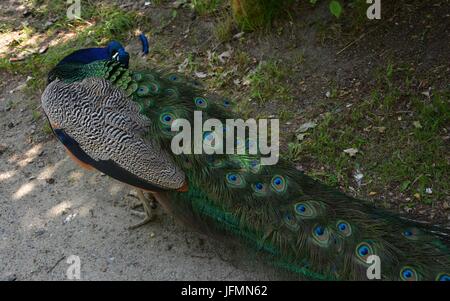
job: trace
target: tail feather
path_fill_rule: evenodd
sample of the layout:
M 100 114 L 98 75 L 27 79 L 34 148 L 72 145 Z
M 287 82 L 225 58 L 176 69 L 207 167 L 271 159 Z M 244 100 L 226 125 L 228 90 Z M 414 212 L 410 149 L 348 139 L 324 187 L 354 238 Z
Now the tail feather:
M 403 219 L 398 215 L 374 207 L 367 202 L 355 199 L 318 182 L 298 171 L 288 162 L 282 160 L 275 166 L 260 166 L 258 155 L 216 155 L 173 155 L 173 159 L 184 169 L 188 178 L 189 192 L 168 192 L 164 199 L 169 203 L 173 213 L 203 232 L 220 234 L 244 242 L 269 257 L 271 262 L 300 276 L 316 279 L 366 280 L 371 254 L 380 257 L 382 280 L 444 280 L 450 277 L 450 254 L 448 240 L 449 231 L 426 226 Z M 192 121 L 194 111 L 202 111 L 206 118 L 216 118 L 222 121 L 233 116 L 229 109 L 233 105 L 230 100 L 205 93 L 200 86 L 195 85 L 179 76 L 169 75 L 152 71 L 151 76 L 147 77 L 144 72 L 138 85 L 144 85 L 147 78 L 158 85 L 162 91 L 173 90 L 171 97 L 153 93 L 154 104 L 143 112 L 153 120 L 158 120 L 161 114 L 171 114 L 173 119 L 184 118 Z M 159 137 L 164 149 L 170 149 L 171 134 L 161 135 L 161 125 L 156 124 L 151 133 L 152 137 Z M 133 99 L 139 103 L 149 98 L 142 95 Z

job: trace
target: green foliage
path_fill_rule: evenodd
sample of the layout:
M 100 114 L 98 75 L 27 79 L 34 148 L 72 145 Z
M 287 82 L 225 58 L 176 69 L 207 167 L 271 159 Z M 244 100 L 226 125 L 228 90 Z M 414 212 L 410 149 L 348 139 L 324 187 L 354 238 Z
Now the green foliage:
M 231 0 L 232 8 L 234 17 L 237 23 L 241 30 L 250 31 L 267 27 L 271 25 L 273 19 L 278 16 L 284 7 L 288 4 L 292 2 L 291 0 Z
M 343 8 L 342 0 L 333 0 L 329 2 L 329 9 L 332 15 L 333 14 L 337 19 L 341 16 L 344 9 Z M 366 1 L 362 0 L 350 0 L 352 1 L 348 1 L 348 7 L 352 9 L 360 10 L 360 6 L 364 6 L 364 10 L 365 10 L 367 6 Z M 317 0 L 309 0 L 309 2 L 313 5 L 314 5 L 319 1 Z M 365 14 L 358 14 L 364 16 L 365 19 Z
M 292 96 L 288 86 L 284 84 L 289 74 L 290 70 L 283 65 L 276 61 L 261 62 L 257 67 L 248 77 L 250 83 L 251 93 L 251 97 L 257 100 L 261 103 L 265 103 L 270 100 L 270 101 L 277 102 L 290 101 Z
M 342 12 L 342 7 L 339 1 L 334 0 L 332 1 L 331 1 L 329 5 L 330 11 L 332 14 L 338 18 L 339 18 Z
M 207 15 L 216 10 L 218 6 L 222 4 L 223 0 L 192 0 L 191 4 L 193 8 L 198 14 L 203 15 Z
M 326 114 L 319 124 L 305 140 L 297 143 L 291 143 L 289 147 L 289 159 L 296 161 L 314 161 L 326 169 L 318 168 L 314 175 L 332 185 L 341 185 L 345 187 L 352 185 L 354 171 L 358 168 L 364 168 L 366 186 L 362 187 L 366 193 L 373 191 L 382 192 L 399 190 L 414 200 L 419 198 L 426 203 L 437 201 L 447 193 L 450 188 L 450 169 L 445 142 L 442 137 L 445 128 L 450 122 L 450 107 L 446 100 L 449 96 L 448 92 L 435 95 L 429 102 L 423 101 L 423 96 L 411 95 L 406 98 L 397 88 L 392 87 L 385 91 L 376 90 L 371 97 L 353 106 L 348 110 Z M 360 152 L 354 159 L 342 151 L 348 148 L 357 148 Z M 405 105 L 409 108 L 410 114 L 392 114 L 392 112 L 402 112 Z M 387 77 L 392 76 L 392 67 L 387 67 Z M 433 189 L 433 194 L 426 194 L 425 189 L 429 187 Z
M 42 90 L 45 84 L 47 72 L 63 58 L 74 50 L 91 46 L 103 45 L 107 42 L 113 39 L 120 40 L 124 39 L 131 29 L 136 26 L 138 21 L 142 22 L 146 20 L 141 16 L 137 17 L 136 13 L 131 12 L 127 12 L 115 6 L 105 5 L 101 4 L 95 5 L 89 2 L 85 3 L 83 7 L 83 16 L 89 19 L 73 20 L 68 20 L 65 16 L 65 8 L 66 3 L 63 1 L 42 1 L 37 0 L 35 10 L 37 15 L 52 15 L 64 13 L 57 22 L 47 29 L 46 33 L 49 38 L 54 38 L 64 30 L 66 34 L 77 34 L 72 36 L 68 39 L 51 47 L 43 54 L 34 54 L 28 57 L 23 61 L 11 63 L 8 58 L 0 58 L 0 68 L 9 72 L 15 72 L 30 75 L 31 72 L 32 79 L 27 84 L 30 92 L 37 90 Z M 24 29 L 30 32 L 30 36 L 39 29 L 29 27 Z M 22 48 L 21 43 L 26 41 L 21 41 L 12 51 L 17 51 Z
M 235 26 L 232 18 L 229 14 L 225 14 L 216 24 L 214 30 L 214 34 L 217 40 L 221 42 L 225 42 L 230 40 L 232 37 L 232 32 Z

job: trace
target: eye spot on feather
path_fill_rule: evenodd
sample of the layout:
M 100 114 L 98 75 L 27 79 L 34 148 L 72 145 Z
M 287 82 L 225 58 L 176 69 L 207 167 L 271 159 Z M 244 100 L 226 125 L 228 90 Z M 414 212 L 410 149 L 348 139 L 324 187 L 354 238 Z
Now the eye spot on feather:
M 403 233 L 403 234 L 405 237 L 409 237 L 413 235 L 411 231 L 407 230 L 406 229 Z
M 226 180 L 229 185 L 234 188 L 240 188 L 244 186 L 245 186 L 245 181 L 242 176 L 236 173 L 228 173 L 226 176 Z
M 450 275 L 446 273 L 441 273 L 437 276 L 436 280 L 439 281 L 450 281 Z
M 403 267 L 400 272 L 400 278 L 404 281 L 416 281 L 418 280 L 418 276 L 417 272 L 414 268 L 410 267 L 406 266 L 408 267 Z
M 327 228 L 321 225 L 318 225 L 313 228 L 313 236 L 314 242 L 320 246 L 325 247 L 329 245 L 330 239 L 330 234 Z
M 202 109 L 207 108 L 207 100 L 205 98 L 201 97 L 196 97 L 195 96 L 194 101 L 197 107 Z
M 323 227 L 321 226 L 317 226 L 314 231 L 317 236 L 321 236 L 323 235 L 325 231 Z
M 223 105 L 225 108 L 229 108 L 231 105 L 231 101 L 227 99 L 223 100 Z
M 306 207 L 302 204 L 298 205 L 296 208 L 297 212 L 302 213 L 304 213 L 306 211 Z
M 256 195 L 262 196 L 266 194 L 267 190 L 267 189 L 265 184 L 261 182 L 258 182 L 253 185 L 252 186 L 253 189 Z
M 137 90 L 137 92 L 136 90 L 138 96 L 144 96 L 149 94 L 149 90 L 147 86 L 139 86 Z
M 338 233 L 339 233 L 344 236 L 347 237 L 351 236 L 352 232 L 352 229 L 349 223 L 345 221 L 338 221 L 337 223 L 337 227 Z
M 178 75 L 174 74 L 170 75 L 169 75 L 168 79 L 173 82 L 178 82 L 180 79 Z
M 315 203 L 311 202 L 299 202 L 294 205 L 294 211 L 299 218 L 304 219 L 310 219 L 315 218 L 318 214 L 318 212 L 316 208 Z
M 296 221 L 295 217 L 289 212 L 288 212 L 284 214 L 283 219 L 284 222 L 290 229 L 295 231 L 296 230 L 300 227 L 299 226 Z
M 170 128 L 172 124 L 175 119 L 174 115 L 173 115 L 170 113 L 164 113 L 162 114 L 161 115 L 160 120 L 165 127 L 170 129 Z
M 280 193 L 285 192 L 285 191 L 287 187 L 286 180 L 281 176 L 277 175 L 272 178 L 271 185 L 274 191 L 278 193 Z
M 357 258 L 365 264 L 367 264 L 367 259 L 369 256 L 374 254 L 373 248 L 372 247 L 369 243 L 365 242 L 361 242 L 363 243 L 358 244 L 356 248 L 356 254 Z
M 409 229 L 405 229 L 402 233 L 402 235 L 406 238 L 410 240 L 417 240 L 418 238 L 418 233 L 419 233 L 417 229 L 416 228 L 413 228 Z

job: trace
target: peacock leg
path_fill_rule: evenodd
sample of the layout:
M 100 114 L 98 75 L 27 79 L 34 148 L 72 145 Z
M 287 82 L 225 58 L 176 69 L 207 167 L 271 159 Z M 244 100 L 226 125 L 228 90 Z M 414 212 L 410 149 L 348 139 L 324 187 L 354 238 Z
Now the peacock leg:
M 153 211 L 156 207 L 156 202 L 153 196 L 151 194 L 149 198 L 146 198 L 142 190 L 138 189 L 137 191 L 137 195 L 142 204 L 144 211 L 143 216 L 144 214 L 144 219 L 140 222 L 136 224 L 129 227 L 129 229 L 135 229 L 144 225 L 152 221 L 153 220 L 155 215 Z

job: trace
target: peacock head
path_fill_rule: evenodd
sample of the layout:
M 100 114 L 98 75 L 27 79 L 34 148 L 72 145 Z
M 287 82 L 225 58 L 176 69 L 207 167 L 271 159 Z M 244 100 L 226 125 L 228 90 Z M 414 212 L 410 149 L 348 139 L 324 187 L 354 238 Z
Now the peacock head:
M 62 60 L 57 65 L 72 64 L 88 64 L 100 60 L 114 60 L 119 62 L 128 69 L 129 61 L 129 55 L 124 48 L 119 42 L 115 41 L 111 41 L 106 47 L 100 48 L 89 48 L 78 50 L 67 56 Z
M 109 57 L 109 59 L 118 61 L 126 67 L 128 67 L 129 63 L 129 56 L 128 52 L 126 52 L 124 48 L 119 42 L 115 41 L 111 41 L 107 46 L 106 49 L 108 53 Z

